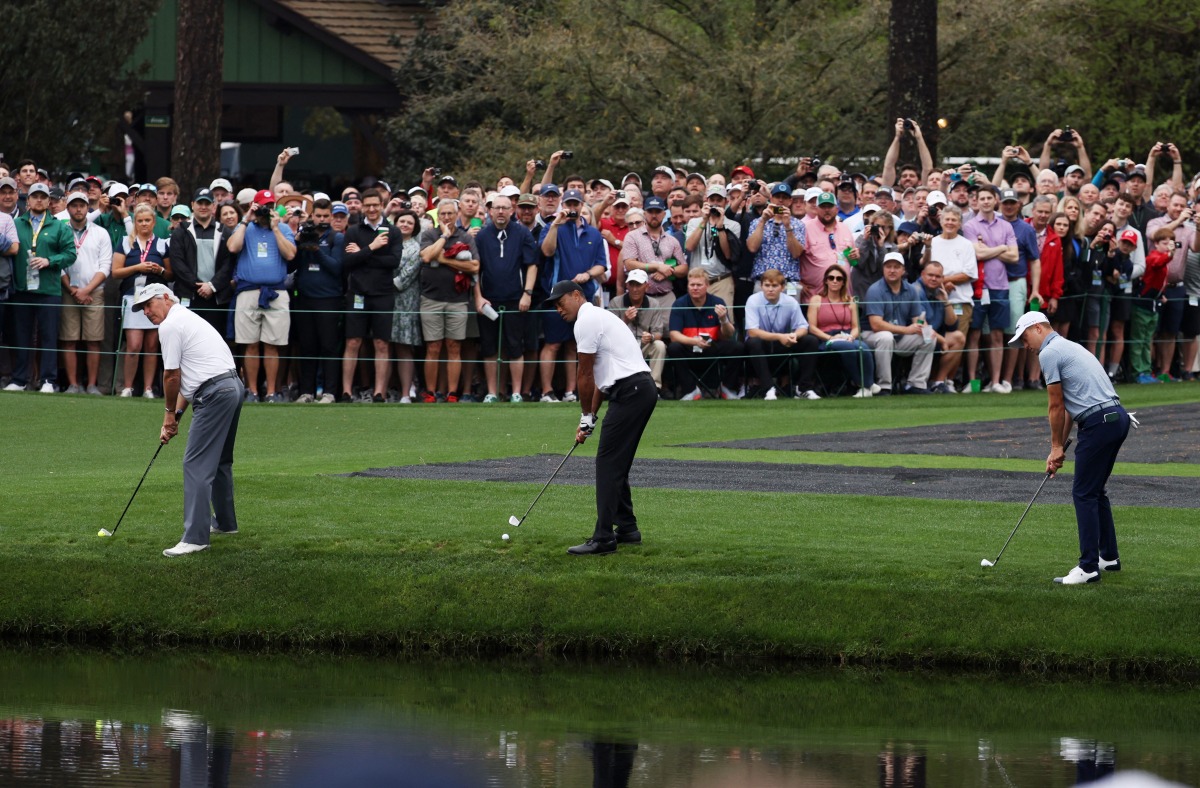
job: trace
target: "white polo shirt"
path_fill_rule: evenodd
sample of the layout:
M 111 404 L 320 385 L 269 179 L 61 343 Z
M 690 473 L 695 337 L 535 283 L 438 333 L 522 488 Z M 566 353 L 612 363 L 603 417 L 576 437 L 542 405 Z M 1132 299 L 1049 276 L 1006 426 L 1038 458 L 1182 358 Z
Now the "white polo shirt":
M 78 232 L 69 224 L 76 250 L 76 261 L 67 270 L 71 286 L 82 287 L 89 284 L 96 273 L 102 272 L 107 279 L 111 272 L 113 250 L 110 236 L 107 231 L 88 222 L 82 232 Z
M 574 324 L 574 334 L 578 352 L 595 355 L 593 374 L 597 387 L 605 393 L 618 381 L 635 374 L 651 371 L 644 359 L 638 341 L 620 318 L 611 312 L 586 302 L 581 306 Z
M 174 304 L 158 328 L 159 339 L 165 370 L 181 369 L 181 394 L 190 402 L 197 388 L 203 383 L 213 377 L 235 369 L 235 362 L 225 340 L 206 320 L 179 304 Z

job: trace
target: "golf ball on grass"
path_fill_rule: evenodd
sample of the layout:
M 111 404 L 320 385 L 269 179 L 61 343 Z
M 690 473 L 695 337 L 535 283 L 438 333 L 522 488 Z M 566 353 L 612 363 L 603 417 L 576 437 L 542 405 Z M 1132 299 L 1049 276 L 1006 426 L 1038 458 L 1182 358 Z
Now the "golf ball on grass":
M 510 537 L 509 534 L 506 533 L 502 535 L 502 540 L 505 541 L 509 541 Z
M 108 533 L 103 529 L 102 529 L 98 531 L 97 536 L 101 538 L 107 537 Z

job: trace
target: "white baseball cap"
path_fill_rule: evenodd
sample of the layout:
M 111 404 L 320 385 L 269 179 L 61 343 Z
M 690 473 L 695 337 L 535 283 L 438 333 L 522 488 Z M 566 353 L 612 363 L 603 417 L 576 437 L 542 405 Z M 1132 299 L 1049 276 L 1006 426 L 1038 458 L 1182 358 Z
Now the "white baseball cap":
M 648 282 L 648 276 L 646 271 L 642 269 L 633 269 L 628 272 L 627 277 L 627 282 L 638 282 L 644 284 Z
M 131 305 L 131 312 L 140 312 L 144 304 L 156 297 L 161 296 L 172 296 L 172 291 L 163 284 L 157 283 L 152 283 L 145 286 L 138 290 Z
M 817 199 L 823 191 L 820 187 L 814 186 L 807 189 L 804 193 L 805 201 L 811 201 Z
M 213 190 L 218 188 L 222 188 L 231 193 L 233 192 L 233 188 L 229 180 L 224 178 L 216 178 L 210 184 L 209 189 Z
M 1047 316 L 1043 313 L 1039 311 L 1031 311 L 1022 315 L 1018 320 L 1015 327 L 1015 332 L 1009 344 L 1014 344 L 1018 342 L 1025 330 L 1034 325 L 1041 323 L 1049 324 L 1050 322 Z
M 946 196 L 941 190 L 935 190 L 928 193 L 926 200 L 927 206 L 931 208 L 936 204 L 945 206 L 949 203 Z

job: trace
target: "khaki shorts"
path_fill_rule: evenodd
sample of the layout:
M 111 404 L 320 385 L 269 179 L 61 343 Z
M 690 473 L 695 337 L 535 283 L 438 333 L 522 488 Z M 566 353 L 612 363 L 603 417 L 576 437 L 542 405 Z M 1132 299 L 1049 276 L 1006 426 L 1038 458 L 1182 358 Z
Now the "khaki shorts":
M 104 340 L 104 287 L 98 287 L 92 292 L 93 303 L 89 305 L 79 305 L 69 293 L 63 293 L 63 306 L 60 314 L 59 341 L 72 341 L 98 342 Z
M 970 328 L 973 314 L 973 303 L 965 303 L 963 304 L 953 304 L 952 307 L 957 311 L 960 306 L 962 314 L 957 316 L 956 330 L 961 331 L 964 335 L 968 333 Z
M 449 339 L 461 341 L 466 338 L 468 309 L 466 303 L 451 303 L 436 301 L 421 295 L 420 302 L 420 317 L 423 337 L 426 342 L 434 342 Z
M 260 342 L 275 346 L 284 346 L 288 344 L 290 324 L 290 300 L 287 291 L 282 288 L 276 290 L 277 294 L 269 309 L 261 309 L 258 304 L 259 290 L 256 288 L 239 293 L 236 298 L 234 323 L 235 333 L 235 341 L 239 344 L 254 344 Z

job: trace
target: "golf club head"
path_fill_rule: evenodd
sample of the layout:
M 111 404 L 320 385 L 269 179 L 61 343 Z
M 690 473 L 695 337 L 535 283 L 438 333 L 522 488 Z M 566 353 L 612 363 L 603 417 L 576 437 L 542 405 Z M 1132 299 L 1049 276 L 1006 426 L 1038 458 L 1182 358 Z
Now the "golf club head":
M 107 529 L 102 529 L 99 530 L 101 534 L 106 537 L 110 537 L 112 536 L 112 532 Z
M 981 560 L 981 567 L 990 567 L 994 566 L 994 562 L 990 561 L 986 558 Z
M 516 527 L 520 525 L 521 521 L 514 515 L 510 516 L 508 521 L 510 525 Z

